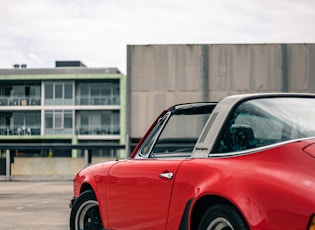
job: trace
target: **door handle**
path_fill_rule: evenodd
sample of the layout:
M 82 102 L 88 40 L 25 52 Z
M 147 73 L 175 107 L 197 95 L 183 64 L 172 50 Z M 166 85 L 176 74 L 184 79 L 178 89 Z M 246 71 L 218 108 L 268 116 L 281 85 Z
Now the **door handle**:
M 166 172 L 168 173 L 163 173 L 159 174 L 160 179 L 161 178 L 165 178 L 169 180 L 170 180 L 173 178 L 174 174 L 171 172 Z

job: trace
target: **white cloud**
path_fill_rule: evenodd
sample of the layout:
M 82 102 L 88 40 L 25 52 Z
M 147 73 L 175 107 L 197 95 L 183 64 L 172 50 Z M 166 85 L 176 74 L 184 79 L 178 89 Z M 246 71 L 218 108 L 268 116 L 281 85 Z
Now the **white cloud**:
M 186 0 L 95 0 L 91 1 L 79 0 L 1 0 L 0 5 L 0 68 L 10 68 L 15 63 L 27 63 L 29 68 L 46 67 L 53 67 L 55 60 L 80 60 L 90 67 L 117 67 L 125 73 L 127 44 L 165 44 L 233 43 L 310 43 L 315 41 L 315 32 L 313 24 L 315 20 L 315 3 L 311 0 L 285 0 L 281 1 L 273 0 L 245 0 L 241 1 L 227 0 L 216 1 L 212 0 L 197 0 L 193 2 Z

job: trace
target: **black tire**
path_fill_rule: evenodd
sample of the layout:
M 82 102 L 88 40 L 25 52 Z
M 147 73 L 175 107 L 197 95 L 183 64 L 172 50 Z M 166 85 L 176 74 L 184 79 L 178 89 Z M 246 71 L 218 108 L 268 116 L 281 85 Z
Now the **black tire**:
M 83 192 L 74 202 L 71 210 L 70 219 L 70 230 L 98 230 L 103 229 L 103 228 L 97 201 L 94 192 L 91 190 L 90 190 Z
M 199 225 L 198 230 L 249 230 L 249 229 L 245 221 L 239 212 L 234 208 L 228 205 L 224 204 L 216 204 L 218 205 L 214 205 L 207 210 L 203 216 Z

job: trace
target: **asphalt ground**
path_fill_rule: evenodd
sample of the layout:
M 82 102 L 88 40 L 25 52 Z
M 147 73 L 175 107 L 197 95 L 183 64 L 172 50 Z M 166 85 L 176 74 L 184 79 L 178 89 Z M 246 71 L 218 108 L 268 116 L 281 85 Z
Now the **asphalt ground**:
M 14 181 L 8 182 L 0 181 L 0 230 L 16 230 L 20 229 L 27 230 L 35 230 L 39 229 L 52 230 L 58 230 L 69 229 L 69 217 L 70 213 L 69 202 L 72 197 L 72 180 L 67 181 Z

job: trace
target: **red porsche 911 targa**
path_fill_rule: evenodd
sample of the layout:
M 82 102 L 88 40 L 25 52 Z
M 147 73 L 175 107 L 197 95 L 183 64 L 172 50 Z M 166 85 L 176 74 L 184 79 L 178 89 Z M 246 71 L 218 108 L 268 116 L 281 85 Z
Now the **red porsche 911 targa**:
M 315 94 L 267 93 L 229 96 L 216 103 L 191 103 L 172 106 L 161 113 L 138 144 L 128 159 L 102 163 L 85 168 L 74 177 L 74 196 L 71 201 L 70 230 L 110 229 L 191 230 L 315 230 Z

